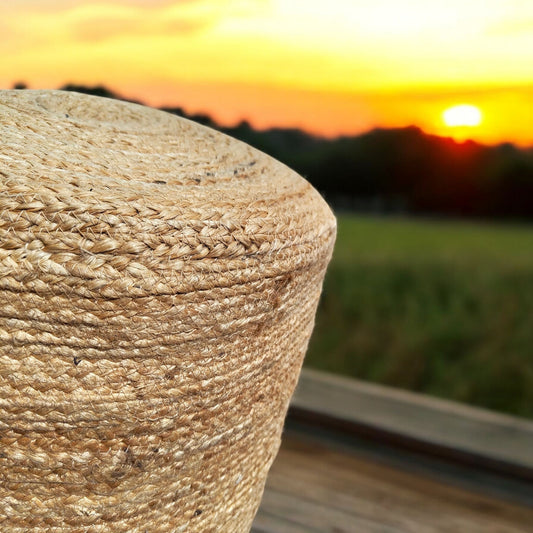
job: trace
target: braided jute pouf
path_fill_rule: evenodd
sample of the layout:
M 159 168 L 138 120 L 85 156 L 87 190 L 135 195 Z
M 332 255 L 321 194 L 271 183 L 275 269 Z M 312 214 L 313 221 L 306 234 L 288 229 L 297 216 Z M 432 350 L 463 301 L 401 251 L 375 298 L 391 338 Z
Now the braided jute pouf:
M 294 172 L 264 154 L 222 134 L 170 114 L 129 103 L 58 91 L 0 91 L 0 532 L 248 532 L 263 492 L 266 476 L 279 447 L 283 422 L 312 329 L 324 273 L 332 251 L 336 226 L 334 216 L 316 191 Z

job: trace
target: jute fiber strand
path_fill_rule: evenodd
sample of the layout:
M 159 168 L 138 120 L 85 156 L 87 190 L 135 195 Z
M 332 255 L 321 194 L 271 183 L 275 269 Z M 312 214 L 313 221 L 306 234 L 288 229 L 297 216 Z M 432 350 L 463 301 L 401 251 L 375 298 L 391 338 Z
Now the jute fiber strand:
M 322 281 L 335 239 L 335 218 L 317 192 L 294 172 L 264 154 L 222 134 L 170 114 L 128 103 L 60 91 L 0 91 L 0 532 L 247 532 L 259 505 L 268 471 L 279 448 L 283 422 L 312 329 Z

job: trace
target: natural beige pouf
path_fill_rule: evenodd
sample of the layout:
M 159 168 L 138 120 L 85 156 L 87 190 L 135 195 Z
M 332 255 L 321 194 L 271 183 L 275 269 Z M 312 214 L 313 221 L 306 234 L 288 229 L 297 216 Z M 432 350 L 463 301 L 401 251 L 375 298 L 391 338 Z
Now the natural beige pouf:
M 0 91 L 0 532 L 248 532 L 278 447 L 284 419 L 310 335 L 325 269 L 332 251 L 336 223 L 326 204 L 308 183 L 277 161 L 240 142 L 176 116 L 132 104 L 59 91 Z

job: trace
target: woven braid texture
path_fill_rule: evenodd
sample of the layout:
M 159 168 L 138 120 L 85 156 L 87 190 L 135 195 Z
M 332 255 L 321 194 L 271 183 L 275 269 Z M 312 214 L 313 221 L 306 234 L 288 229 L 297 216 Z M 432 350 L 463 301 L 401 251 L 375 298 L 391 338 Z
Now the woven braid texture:
M 222 134 L 170 114 L 129 103 L 58 91 L 0 91 L 0 532 L 62 532 L 248 532 L 259 505 L 267 474 L 279 447 L 283 424 L 311 332 L 323 279 L 335 238 L 335 218 L 317 192 L 294 172 L 259 151 Z

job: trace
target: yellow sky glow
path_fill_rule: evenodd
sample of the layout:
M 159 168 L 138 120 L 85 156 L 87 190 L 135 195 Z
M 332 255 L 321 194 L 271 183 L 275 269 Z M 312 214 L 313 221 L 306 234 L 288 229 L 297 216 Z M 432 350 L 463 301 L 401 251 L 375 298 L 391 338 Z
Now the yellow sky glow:
M 472 135 L 482 142 L 512 141 L 533 146 L 533 70 L 533 3 L 526 0 L 354 0 L 313 1 L 309 0 L 108 0 L 25 0 L 0 6 L 0 86 L 7 87 L 22 79 L 32 87 L 55 88 L 69 81 L 88 84 L 103 83 L 125 95 L 155 105 L 180 105 L 192 112 L 204 111 L 229 124 L 245 118 L 257 126 L 296 126 L 327 135 L 361 132 L 372 127 L 417 125 L 432 133 L 450 135 L 441 120 L 443 110 L 464 101 L 481 108 L 485 119 Z

